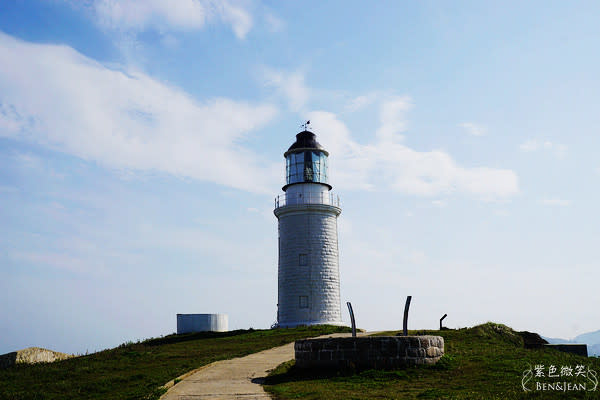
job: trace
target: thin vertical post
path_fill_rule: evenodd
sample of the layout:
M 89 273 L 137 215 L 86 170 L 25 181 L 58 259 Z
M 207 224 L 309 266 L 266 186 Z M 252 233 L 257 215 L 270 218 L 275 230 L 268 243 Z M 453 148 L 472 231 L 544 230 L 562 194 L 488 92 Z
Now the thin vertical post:
M 440 319 L 440 330 L 442 330 L 442 322 L 447 316 L 447 314 L 444 314 Z
M 404 312 L 403 327 L 403 332 L 404 336 L 407 336 L 408 334 L 407 324 L 408 322 L 408 317 L 409 309 L 412 297 L 413 296 L 407 296 Z
M 351 303 L 347 301 L 347 305 L 348 307 L 351 320 L 352 330 L 352 337 L 356 337 L 356 328 L 354 315 Z

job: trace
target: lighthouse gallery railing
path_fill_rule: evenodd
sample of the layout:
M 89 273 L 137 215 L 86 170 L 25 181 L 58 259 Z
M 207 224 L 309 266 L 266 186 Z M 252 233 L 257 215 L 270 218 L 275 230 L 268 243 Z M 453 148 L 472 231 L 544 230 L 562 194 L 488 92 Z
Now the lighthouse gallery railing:
M 338 195 L 329 192 L 325 193 L 311 193 L 309 192 L 305 193 L 299 192 L 301 193 L 287 193 L 279 195 L 275 198 L 275 208 L 277 208 L 289 205 L 316 204 L 325 204 L 340 207 L 340 200 Z

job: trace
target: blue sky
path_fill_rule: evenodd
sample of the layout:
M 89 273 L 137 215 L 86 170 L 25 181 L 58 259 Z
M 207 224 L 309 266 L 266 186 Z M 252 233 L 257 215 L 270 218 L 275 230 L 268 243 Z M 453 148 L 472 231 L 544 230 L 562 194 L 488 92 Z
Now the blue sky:
M 342 200 L 339 233 L 342 302 L 352 301 L 359 326 L 372 330 L 401 328 L 404 296 L 413 295 L 410 320 L 412 328 L 434 328 L 445 312 L 448 327 L 468 326 L 490 320 L 553 337 L 570 337 L 599 328 L 598 211 L 600 173 L 599 52 L 598 2 L 372 2 L 285 2 L 233 1 L 91 0 L 84 2 L 50 0 L 0 2 L 0 320 L 3 327 L 0 354 L 33 345 L 68 352 L 94 351 L 127 341 L 175 332 L 176 313 L 228 313 L 231 328 L 265 328 L 275 321 L 277 290 L 277 224 L 271 209 L 284 181 L 284 153 L 307 118 L 322 145 L 330 152 L 330 181 Z

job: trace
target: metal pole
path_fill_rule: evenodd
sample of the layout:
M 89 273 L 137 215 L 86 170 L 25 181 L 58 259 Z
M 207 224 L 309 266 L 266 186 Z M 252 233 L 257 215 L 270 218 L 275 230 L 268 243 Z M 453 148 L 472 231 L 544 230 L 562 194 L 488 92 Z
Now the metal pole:
M 442 330 L 442 322 L 447 316 L 447 314 L 444 314 L 440 319 L 440 330 Z
M 356 337 L 356 328 L 354 315 L 351 303 L 350 302 L 346 302 L 348 307 L 351 320 L 352 328 L 352 337 Z
M 403 328 L 403 332 L 404 336 L 407 336 L 408 330 L 407 328 L 408 318 L 409 309 L 412 297 L 413 296 L 407 296 L 407 299 L 405 305 L 404 313 Z

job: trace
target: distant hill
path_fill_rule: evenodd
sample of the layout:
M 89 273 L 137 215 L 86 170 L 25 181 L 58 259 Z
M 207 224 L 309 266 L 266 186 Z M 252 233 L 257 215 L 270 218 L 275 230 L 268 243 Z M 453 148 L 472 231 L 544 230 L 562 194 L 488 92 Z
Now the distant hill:
M 571 340 L 564 339 L 558 338 L 552 338 L 541 336 L 551 344 L 564 343 L 570 343 L 587 344 L 588 348 L 588 354 L 591 356 L 600 356 L 600 330 L 592 332 L 586 333 L 577 336 Z
M 575 343 L 570 340 L 558 338 L 551 338 L 543 336 L 541 337 L 547 341 L 551 344 L 568 343 Z
M 572 340 L 578 343 L 596 344 L 600 344 L 600 330 L 592 332 L 586 333 L 579 335 Z

